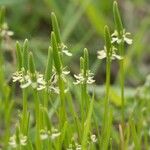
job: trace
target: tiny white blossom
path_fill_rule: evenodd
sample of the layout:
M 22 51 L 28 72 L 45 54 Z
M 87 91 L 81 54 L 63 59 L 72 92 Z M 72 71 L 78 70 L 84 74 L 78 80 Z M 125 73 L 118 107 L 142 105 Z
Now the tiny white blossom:
M 97 141 L 97 139 L 95 134 L 91 135 L 91 141 L 94 143 L 98 142 Z
M 112 61 L 113 60 L 118 59 L 118 60 L 122 60 L 124 58 L 116 54 L 117 49 L 113 46 L 112 49 L 112 51 L 109 55 Z M 103 59 L 107 57 L 107 51 L 105 46 L 104 45 L 104 49 L 97 52 L 98 54 L 97 58 L 98 56 L 98 59 Z
M 12 36 L 14 33 L 12 31 L 8 30 L 8 27 L 7 23 L 3 23 L 3 24 L 0 29 L 0 36 L 3 37 L 3 38 Z
M 90 84 L 91 84 L 95 82 L 94 78 L 93 80 L 94 76 L 93 73 L 89 72 L 91 71 L 89 69 L 86 74 L 86 78 L 84 77 L 83 72 L 77 75 L 74 75 L 74 76 L 76 79 L 76 81 L 72 83 L 76 84 L 74 85 L 81 84 L 85 84 L 83 83 Z
M 133 40 L 127 37 L 128 36 L 131 34 L 129 32 L 125 32 L 125 30 L 124 28 L 122 38 L 119 38 L 117 30 L 116 29 L 112 35 L 111 34 L 112 38 L 112 41 L 110 42 L 115 43 L 116 41 L 119 45 L 122 41 L 122 40 L 128 44 L 131 45 Z
M 40 132 L 40 136 L 41 140 L 45 140 L 48 139 L 49 135 L 50 135 L 50 131 L 43 129 L 41 129 Z
M 58 137 L 59 137 L 61 133 L 56 129 L 54 129 L 56 128 L 52 129 L 51 134 L 51 139 L 53 140 Z
M 69 144 L 69 148 L 68 146 L 67 150 L 82 150 L 81 145 L 77 143 L 73 144 Z
M 13 77 L 13 82 L 18 82 L 16 81 L 20 82 L 20 87 L 24 89 L 25 88 L 29 87 L 31 85 L 33 88 L 39 90 L 37 91 L 42 90 L 45 88 L 46 88 L 46 83 L 42 74 L 36 73 L 36 81 L 32 81 L 32 78 L 30 73 L 28 72 L 25 74 L 22 68 L 22 71 L 18 71 L 14 73 L 12 79 Z
M 10 137 L 9 141 L 9 145 L 13 147 L 14 148 L 16 148 L 19 144 L 23 146 L 27 145 L 27 136 L 25 136 L 21 134 L 19 136 L 19 143 L 17 143 L 16 139 L 16 135 L 14 135 L 11 137 Z
M 50 82 L 49 80 L 46 84 L 48 88 L 48 90 L 51 92 L 55 92 L 53 93 L 59 94 L 60 93 L 58 85 L 58 78 L 59 78 L 57 74 L 55 68 L 53 71 L 53 75 L 51 77 Z M 71 72 L 66 69 L 68 67 L 64 67 L 62 70 L 62 72 L 61 77 L 64 82 L 67 82 L 66 78 L 66 74 L 67 75 Z M 68 88 L 65 88 L 64 92 L 67 93 L 68 92 Z
M 54 128 L 50 131 L 46 129 L 41 129 L 40 132 L 40 136 L 41 140 L 44 140 L 49 139 L 54 140 L 62 134 L 56 129 Z
M 59 48 L 61 48 L 63 53 L 67 56 L 70 56 L 68 57 L 72 56 L 72 53 L 68 51 L 68 50 L 67 46 L 62 43 L 59 45 Z

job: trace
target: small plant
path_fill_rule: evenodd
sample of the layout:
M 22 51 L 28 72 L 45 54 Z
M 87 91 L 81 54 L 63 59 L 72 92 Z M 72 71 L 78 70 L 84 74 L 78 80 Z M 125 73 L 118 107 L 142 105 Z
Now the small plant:
M 129 114 L 126 118 L 125 109 L 126 109 L 125 88 L 124 84 L 125 80 L 124 71 L 125 51 L 126 45 L 131 45 L 133 40 L 127 36 L 131 35 L 124 28 L 119 11 L 117 2 L 113 2 L 113 11 L 115 26 L 114 32 L 106 25 L 104 28 L 104 38 L 105 42 L 103 50 L 98 51 L 97 54 L 98 61 L 105 59 L 106 69 L 106 77 L 104 93 L 101 97 L 96 91 L 100 92 L 99 88 L 94 85 L 95 81 L 94 75 L 90 69 L 90 65 L 89 52 L 87 48 L 83 48 L 83 55 L 80 59 L 80 72 L 72 76 L 69 69 L 66 65 L 64 59 L 66 56 L 71 57 L 73 55 L 68 49 L 62 40 L 58 22 L 54 12 L 51 13 L 52 29 L 48 51 L 48 55 L 44 72 L 42 73 L 37 70 L 34 55 L 30 49 L 30 42 L 26 39 L 23 43 L 19 42 L 16 42 L 16 62 L 17 67 L 16 72 L 12 75 L 13 85 L 15 88 L 18 83 L 21 90 L 19 102 L 19 108 L 18 119 L 13 122 L 13 118 L 11 121 L 11 113 L 13 109 L 12 117 L 15 117 L 17 107 L 15 107 L 17 103 L 11 100 L 17 98 L 12 96 L 13 90 L 12 91 L 5 81 L 5 74 L 3 69 L 0 69 L 0 90 L 2 91 L 0 95 L 0 112 L 2 109 L 2 113 L 1 117 L 4 117 L 4 125 L 5 130 L 3 134 L 5 138 L 0 138 L 4 143 L 1 149 L 30 150 L 96 150 L 119 149 L 123 150 L 132 149 L 143 149 L 142 144 L 148 149 L 148 142 L 149 138 L 148 133 L 149 129 L 147 123 L 143 124 L 145 115 L 148 119 L 148 114 L 146 110 L 150 107 L 144 107 L 150 103 L 146 100 L 150 98 L 148 93 L 150 85 L 148 77 L 144 86 L 138 89 L 137 99 L 144 100 L 138 102 L 142 104 L 132 106 L 133 110 L 129 110 Z M 111 84 L 111 77 L 112 62 L 115 61 L 119 64 L 119 79 L 120 83 L 119 92 L 121 93 L 118 99 L 121 99 L 121 108 L 114 108 L 111 102 L 113 92 Z M 13 33 L 6 28 L 4 18 L 4 9 L 1 9 L 0 16 L 0 50 L 2 50 L 1 46 L 6 36 L 11 36 Z M 3 68 L 4 60 L 2 51 L 0 51 L 0 67 Z M 134 114 L 138 114 L 139 118 L 134 117 Z M 141 111 L 135 113 L 135 108 Z M 119 116 L 115 115 L 116 111 L 118 111 Z M 12 127 L 10 126 L 12 120 Z

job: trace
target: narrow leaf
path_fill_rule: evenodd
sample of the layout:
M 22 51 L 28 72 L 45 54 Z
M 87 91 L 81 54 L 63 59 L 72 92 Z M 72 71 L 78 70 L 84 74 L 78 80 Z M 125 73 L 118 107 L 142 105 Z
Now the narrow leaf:
M 16 45 L 16 56 L 18 68 L 18 71 L 20 71 L 22 67 L 22 57 L 21 46 L 19 42 L 17 40 Z
M 49 81 L 51 77 L 52 73 L 53 59 L 52 52 L 52 48 L 50 47 L 49 46 L 48 53 L 47 66 L 46 65 L 45 75 L 46 81 Z
M 53 53 L 54 64 L 57 72 L 60 76 L 61 73 L 61 63 L 60 56 L 58 51 L 58 47 L 55 34 L 53 31 L 51 34 L 51 41 L 52 45 Z
M 24 42 L 23 47 L 23 58 L 22 62 L 23 60 L 22 64 L 23 62 L 23 66 L 26 72 L 28 68 L 28 42 L 27 38 Z
M 85 47 L 84 52 L 84 74 L 86 77 L 86 73 L 89 68 L 89 56 L 88 51 Z
M 111 49 L 111 41 L 110 32 L 108 26 L 105 26 L 104 31 L 105 29 L 105 44 L 107 52 L 107 58 L 111 55 L 109 55 L 111 52 L 110 53 Z
M 56 37 L 57 44 L 61 44 L 60 32 L 58 22 L 56 16 L 54 12 L 52 12 L 51 15 L 52 25 L 54 33 L 55 33 Z
M 115 1 L 114 0 L 113 7 L 113 11 L 114 19 L 117 31 L 118 31 L 119 36 L 121 36 L 120 33 L 121 35 L 121 31 L 123 31 L 123 27 L 120 15 L 117 2 Z

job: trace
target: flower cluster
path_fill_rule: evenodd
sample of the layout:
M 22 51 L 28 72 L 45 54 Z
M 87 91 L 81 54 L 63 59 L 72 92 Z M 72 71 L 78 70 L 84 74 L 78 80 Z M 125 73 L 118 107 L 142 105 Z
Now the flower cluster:
M 41 129 L 40 133 L 40 137 L 42 141 L 43 140 L 49 139 L 54 140 L 62 134 L 57 130 L 59 129 L 52 128 L 52 130 L 50 131 L 46 129 Z
M 57 74 L 55 69 L 53 69 L 53 74 L 49 82 L 46 83 L 47 86 L 49 91 L 51 92 L 52 91 L 57 94 L 61 93 L 60 92 L 59 89 L 57 85 L 58 79 L 59 78 Z M 68 82 L 66 80 L 66 76 L 71 72 L 67 70 L 67 67 L 64 67 L 62 70 L 62 72 L 61 77 L 64 82 Z M 68 88 L 67 88 L 64 90 L 65 94 L 68 90 Z
M 67 150 L 81 150 L 82 149 L 81 144 L 80 145 L 77 141 L 77 135 L 75 133 L 71 139 L 71 142 L 68 147 Z
M 68 148 L 66 149 L 69 150 L 81 150 L 82 149 L 81 145 L 76 142 L 77 141 L 75 137 L 72 137 L 71 143 L 70 143 Z M 92 134 L 87 141 L 88 146 L 91 146 L 89 145 L 97 142 L 97 138 L 95 134 Z
M 27 136 L 25 136 L 21 134 L 19 136 L 19 142 L 18 139 L 17 140 L 16 135 L 14 135 L 11 137 L 10 137 L 9 141 L 9 145 L 14 148 L 18 147 L 19 145 L 24 146 L 28 145 L 27 144 Z
M 69 148 L 68 146 L 67 150 L 81 150 L 81 145 L 77 143 L 73 143 L 75 144 L 69 144 Z
M 125 30 L 124 28 L 122 35 L 122 37 L 120 38 L 118 33 L 116 29 L 112 35 L 111 34 L 112 38 L 112 41 L 110 42 L 115 43 L 116 42 L 118 44 L 122 43 L 120 42 L 125 42 L 130 45 L 132 44 L 132 39 L 131 39 L 127 37 L 131 34 L 130 33 L 125 31 Z
M 20 70 L 22 71 L 18 71 L 14 73 L 12 79 L 13 77 L 13 82 L 17 82 L 17 80 L 20 84 L 20 87 L 23 89 L 28 87 L 31 86 L 35 89 L 37 89 L 39 91 L 44 89 L 47 88 L 49 92 L 53 92 L 52 91 L 57 94 L 59 94 L 59 89 L 57 85 L 58 77 L 58 75 L 57 75 L 55 70 L 53 68 L 53 74 L 51 78 L 47 83 L 45 80 L 43 74 L 41 74 L 37 72 L 36 73 L 35 78 L 37 79 L 34 81 L 32 80 L 32 76 L 29 72 L 28 70 L 26 74 L 24 71 L 24 69 Z M 66 67 L 62 69 L 62 73 L 61 76 L 64 81 L 65 83 L 66 81 L 66 77 L 64 77 L 70 73 L 70 71 L 66 70 Z M 65 92 L 69 91 L 67 90 L 69 89 L 65 89 Z
M 84 83 L 89 84 L 91 84 L 95 82 L 94 78 L 93 80 L 94 76 L 93 73 L 89 72 L 91 71 L 89 69 L 86 73 L 86 78 L 84 75 L 83 71 L 79 74 L 78 75 L 74 75 L 75 79 L 76 77 L 76 82 L 74 82 L 75 85 L 80 84 L 86 84 Z
M 123 59 L 121 56 L 117 55 L 116 51 L 118 50 L 113 46 L 112 49 L 111 53 L 109 55 L 111 60 L 118 59 L 119 60 Z M 105 45 L 104 48 L 105 49 L 98 51 L 98 59 L 103 59 L 107 57 L 107 53 Z
M 34 89 L 41 90 L 45 88 L 46 87 L 46 83 L 42 74 L 36 73 L 36 81 L 33 81 L 32 78 L 31 74 L 28 72 L 25 74 L 23 69 L 20 71 L 18 71 L 13 74 L 13 82 L 15 82 L 19 81 L 21 85 L 19 86 L 24 89 L 25 88 L 26 88 L 31 85 Z

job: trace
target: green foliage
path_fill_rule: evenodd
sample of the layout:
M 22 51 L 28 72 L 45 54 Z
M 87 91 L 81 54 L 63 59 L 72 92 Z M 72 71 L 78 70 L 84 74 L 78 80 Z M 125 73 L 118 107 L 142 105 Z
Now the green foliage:
M 60 55 L 58 49 L 58 44 L 56 40 L 56 37 L 54 32 L 52 32 L 51 35 L 51 40 L 53 52 L 53 56 L 54 62 L 55 67 L 58 74 L 59 76 L 61 74 L 62 70 L 61 71 L 62 67 L 61 64 Z
M 7 76 L 8 66 L 8 54 L 7 50 L 10 44 L 10 49 L 9 53 L 14 57 L 12 34 L 5 21 L 5 7 L 0 8 L 0 97 L 0 148 L 8 150 L 12 149 L 21 150 L 30 150 L 34 149 L 39 150 L 58 150 L 62 149 L 71 150 L 84 149 L 95 150 L 120 149 L 124 150 L 129 149 L 149 149 L 149 114 L 150 104 L 149 97 L 150 81 L 148 76 L 145 84 L 137 89 L 130 87 L 128 79 L 135 79 L 134 75 L 138 74 L 137 67 L 130 66 L 134 60 L 141 60 L 141 51 L 145 46 L 140 40 L 149 26 L 149 18 L 141 23 L 143 29 L 135 33 L 134 44 L 130 47 L 126 45 L 132 45 L 132 39 L 128 38 L 129 34 L 125 29 L 127 25 L 127 18 L 121 19 L 122 10 L 119 10 L 117 2 L 109 1 L 101 1 L 81 0 L 73 1 L 65 0 L 65 3 L 59 0 L 32 1 L 24 0 L 18 2 L 15 0 L 11 2 L 10 1 L 0 2 L 12 8 L 6 8 L 6 14 L 8 14 L 8 22 L 13 22 L 9 25 L 15 32 L 15 38 L 24 38 L 24 36 L 32 37 L 30 44 L 27 39 L 23 42 L 16 42 L 16 58 L 12 64 L 16 64 L 16 71 L 12 76 L 12 81 L 20 84 L 13 84 Z M 97 47 L 96 40 L 99 35 L 104 38 L 104 49 L 98 52 L 98 58 L 101 60 L 96 60 L 96 51 Z M 52 12 L 51 15 L 51 25 L 52 29 L 51 34 L 49 43 L 47 23 L 49 16 L 45 17 L 45 13 L 54 9 L 58 17 Z M 119 71 L 113 75 L 114 69 L 119 63 Z M 37 30 L 41 39 L 33 37 Z M 104 86 L 96 84 L 100 81 L 105 81 Z M 113 8 L 114 24 L 111 14 L 110 8 Z M 127 7 L 131 2 L 127 5 L 126 2 L 122 2 L 122 7 Z M 79 69 L 79 74 L 73 76 Z M 76 64 L 80 60 L 80 67 Z M 132 32 L 132 27 L 129 23 L 129 27 Z M 82 48 L 82 57 L 79 56 Z M 128 87 L 124 86 L 127 80 Z M 69 47 L 65 46 L 66 40 Z M 136 31 L 136 25 L 134 25 L 134 31 Z M 84 44 L 90 48 L 84 48 Z M 19 20 L 23 22 L 18 25 Z M 48 52 L 43 51 L 48 48 Z M 90 72 L 90 67 L 94 73 Z M 32 48 L 32 52 L 28 51 Z M 60 33 L 59 23 L 61 28 Z M 102 59 L 105 59 L 104 64 Z M 112 32 L 114 26 L 114 32 Z M 25 14 L 26 10 L 27 16 Z

